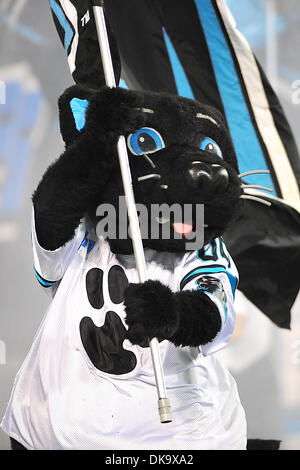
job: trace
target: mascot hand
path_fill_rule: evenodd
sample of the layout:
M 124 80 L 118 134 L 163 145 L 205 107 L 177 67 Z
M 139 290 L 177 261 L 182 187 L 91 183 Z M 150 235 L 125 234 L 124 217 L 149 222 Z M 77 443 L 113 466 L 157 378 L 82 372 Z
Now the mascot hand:
M 143 347 L 149 346 L 149 339 L 156 337 L 160 340 L 168 339 L 172 337 L 177 330 L 179 323 L 179 315 L 176 297 L 169 288 L 158 281 L 150 280 L 142 284 L 130 284 L 124 292 L 124 301 L 126 313 L 126 322 L 128 326 L 127 338 L 131 341 L 132 344 L 137 344 Z
M 100 90 L 95 92 L 86 112 L 86 132 L 93 134 L 95 138 L 105 141 L 107 143 L 116 142 L 120 135 L 126 136 L 142 127 L 145 123 L 145 113 L 141 110 L 143 103 L 143 98 L 141 93 L 120 88 L 111 88 L 105 87 Z

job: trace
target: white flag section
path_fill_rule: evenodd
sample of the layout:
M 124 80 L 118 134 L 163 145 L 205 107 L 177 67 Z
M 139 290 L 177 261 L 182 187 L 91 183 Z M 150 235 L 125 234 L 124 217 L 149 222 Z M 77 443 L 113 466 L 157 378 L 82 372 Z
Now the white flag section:
M 61 27 L 64 34 L 64 38 L 63 38 L 65 50 L 68 58 L 69 67 L 72 74 L 75 70 L 76 66 L 76 56 L 78 44 L 79 35 L 78 30 L 78 16 L 77 11 L 75 7 L 70 0 L 50 0 L 50 6 L 54 16 Z M 82 17 L 85 18 L 86 14 Z M 61 31 L 60 36 L 61 36 L 62 32 Z M 82 4 L 85 2 L 81 2 Z
M 273 166 L 281 192 L 284 201 L 299 212 L 300 210 L 300 199 L 299 186 L 285 148 L 277 130 L 264 88 L 259 69 L 253 53 L 246 39 L 238 30 L 234 19 L 224 0 L 218 0 L 217 5 L 221 15 L 237 59 L 239 64 L 240 70 L 245 84 L 255 120 Z M 257 190 L 252 193 L 257 193 Z
M 93 7 L 94 1 L 86 0 L 49 0 L 49 2 L 55 25 L 66 54 L 70 71 L 76 83 L 92 88 L 98 88 L 105 84 L 95 21 Z M 116 76 L 116 83 L 119 83 L 120 73 L 120 63 L 118 51 L 112 33 L 107 23 L 108 35 L 113 58 L 114 71 Z

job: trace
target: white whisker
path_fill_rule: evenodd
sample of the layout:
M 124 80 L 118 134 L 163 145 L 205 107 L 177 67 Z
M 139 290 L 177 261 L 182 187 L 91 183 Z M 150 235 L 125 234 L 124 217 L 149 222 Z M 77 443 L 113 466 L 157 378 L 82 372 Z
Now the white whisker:
M 209 120 L 218 127 L 220 127 L 218 123 L 210 116 L 202 113 L 197 113 L 196 116 L 198 118 L 205 119 Z
M 247 171 L 238 175 L 239 178 L 241 178 L 248 175 L 257 174 L 268 174 L 271 172 L 268 170 L 249 170 L 251 171 Z
M 271 203 L 267 201 L 265 201 L 265 200 L 254 196 L 246 195 L 241 195 L 240 198 L 243 199 L 247 199 L 252 200 L 258 202 L 259 202 L 268 206 L 271 206 Z
M 262 189 L 268 191 L 273 192 L 273 189 L 260 185 L 254 185 L 242 184 L 241 187 L 246 189 L 249 188 L 255 188 Z
M 135 109 L 143 112 L 146 113 L 154 114 L 154 110 L 147 108 L 135 108 Z
M 148 179 L 155 178 L 160 179 L 161 177 L 161 175 L 157 174 L 147 174 L 149 175 L 145 175 L 137 178 L 138 181 L 143 181 Z
M 156 168 L 156 166 L 147 154 L 143 154 L 143 155 L 148 162 L 151 166 L 152 168 Z

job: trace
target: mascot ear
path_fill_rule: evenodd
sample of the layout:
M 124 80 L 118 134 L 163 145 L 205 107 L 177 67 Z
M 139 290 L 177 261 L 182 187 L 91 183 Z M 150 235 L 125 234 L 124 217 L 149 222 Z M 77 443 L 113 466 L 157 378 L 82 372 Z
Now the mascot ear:
M 59 111 L 60 130 L 64 141 L 67 146 L 73 142 L 80 134 L 80 133 L 85 126 L 85 119 L 86 111 L 89 105 L 90 99 L 93 93 L 93 91 L 78 85 L 74 85 L 66 90 L 61 96 L 58 101 Z

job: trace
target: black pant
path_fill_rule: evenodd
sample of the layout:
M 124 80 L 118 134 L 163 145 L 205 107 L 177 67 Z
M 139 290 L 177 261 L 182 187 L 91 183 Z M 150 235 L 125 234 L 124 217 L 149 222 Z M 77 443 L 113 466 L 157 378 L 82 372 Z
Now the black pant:
M 19 443 L 19 442 L 12 438 L 10 438 L 11 446 L 11 450 L 27 450 L 24 446 Z
M 281 441 L 271 440 L 249 439 L 247 445 L 247 450 L 279 450 Z M 13 438 L 10 438 L 11 446 L 11 450 L 27 450 L 26 448 Z

